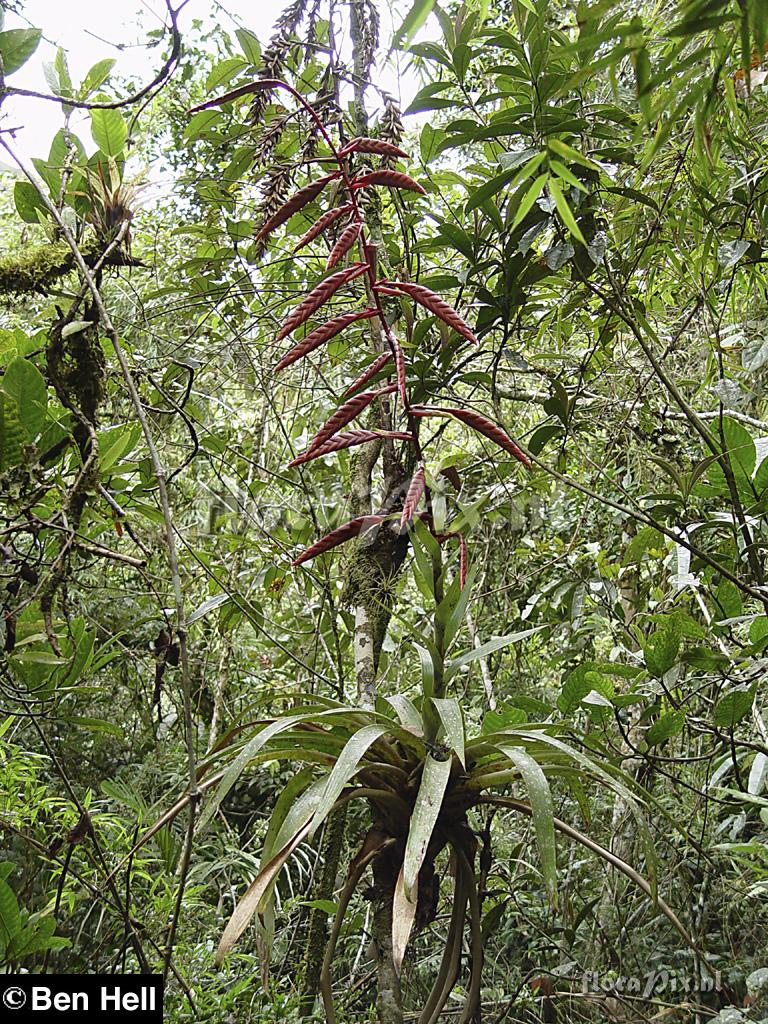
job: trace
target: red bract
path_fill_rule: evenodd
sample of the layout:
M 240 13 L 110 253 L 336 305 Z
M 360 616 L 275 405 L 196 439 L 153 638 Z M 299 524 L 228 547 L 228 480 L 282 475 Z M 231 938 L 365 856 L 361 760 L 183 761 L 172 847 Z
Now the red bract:
M 392 170 L 384 169 L 371 172 L 353 179 L 352 186 L 356 189 L 378 185 L 410 190 L 422 194 L 426 194 L 425 189 L 417 182 L 406 174 Z
M 257 242 L 263 240 L 267 235 L 290 219 L 290 217 L 319 196 L 322 191 L 327 184 L 339 177 L 339 172 L 333 172 L 303 187 L 282 205 L 261 227 L 257 232 L 255 238 Z
M 326 268 L 328 270 L 334 267 L 350 249 L 354 244 L 359 236 L 363 226 L 360 221 L 355 221 L 345 227 L 332 249 L 327 261 Z
M 251 93 L 266 90 L 270 90 L 284 86 L 285 83 L 277 79 L 259 79 L 246 85 L 237 88 L 219 96 L 206 101 L 189 109 L 189 113 L 194 113 L 220 105 L 224 103 L 233 101 Z
M 507 451 L 528 468 L 531 468 L 532 464 L 529 458 L 501 427 L 475 411 L 451 408 L 446 411 L 491 440 L 500 447 Z
M 399 157 L 407 159 L 409 155 L 404 151 L 392 143 L 381 139 L 366 137 L 360 137 L 350 141 L 340 152 L 340 155 L 346 155 L 353 152 Z
M 377 284 L 377 290 L 384 294 L 391 295 L 405 294 L 412 298 L 419 303 L 466 339 L 475 344 L 480 343 L 468 325 L 456 311 L 438 295 L 424 286 L 410 282 L 384 281 Z
M 351 539 L 360 535 L 375 526 L 384 521 L 386 517 L 382 515 L 372 515 L 368 516 L 362 516 L 347 522 L 316 542 L 305 550 L 293 561 L 293 565 L 297 566 Z
M 335 336 L 351 324 L 357 321 L 371 318 L 378 315 L 376 308 L 370 308 L 360 311 L 353 311 L 338 316 L 316 328 L 291 349 L 280 361 L 274 371 L 278 372 L 302 358 L 321 345 Z
M 313 450 L 338 432 L 361 412 L 377 397 L 392 393 L 396 390 L 396 385 L 389 385 L 377 390 L 363 392 L 344 403 L 323 425 L 311 441 L 307 450 Z
M 460 492 L 462 488 L 462 482 L 458 471 L 455 466 L 448 466 L 443 469 L 440 475 L 445 476 L 449 481 L 457 492 Z
M 364 386 L 390 361 L 392 357 L 391 353 L 386 352 L 376 358 L 368 367 L 347 389 L 342 396 L 344 399 Z
M 420 465 L 413 476 L 407 493 L 405 499 L 400 523 L 401 529 L 412 519 L 421 498 L 425 489 L 425 470 L 423 465 Z
M 413 436 L 407 432 L 395 431 L 350 430 L 337 434 L 321 445 L 306 450 L 289 463 L 289 469 L 331 453 L 373 441 L 385 438 L 413 441 Z
M 303 323 L 333 295 L 339 288 L 367 271 L 367 265 L 358 263 L 350 266 L 329 276 L 319 283 L 292 312 L 286 320 L 277 335 L 277 340 L 281 340 Z
M 402 402 L 407 408 L 408 402 L 406 388 L 406 375 L 405 362 L 403 352 L 399 342 L 396 337 L 392 336 L 392 343 L 394 351 L 398 388 Z
M 299 240 L 294 249 L 296 253 L 316 238 L 329 226 L 342 216 L 352 209 L 352 204 L 349 203 L 328 211 L 321 216 L 308 230 Z
M 423 417 L 451 415 L 480 433 L 511 454 L 528 468 L 532 466 L 530 459 L 502 428 L 484 416 L 474 411 L 455 408 L 450 408 L 419 406 L 412 406 L 409 410 L 410 415 L 416 417 Z

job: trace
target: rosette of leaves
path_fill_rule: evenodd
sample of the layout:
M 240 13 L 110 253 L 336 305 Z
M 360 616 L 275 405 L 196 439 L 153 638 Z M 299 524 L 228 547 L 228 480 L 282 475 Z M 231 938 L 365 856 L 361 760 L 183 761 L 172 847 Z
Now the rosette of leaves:
M 294 707 L 224 741 L 205 764 L 203 789 L 209 793 L 199 824 L 209 821 L 244 771 L 275 761 L 303 765 L 276 802 L 261 853 L 260 868 L 241 897 L 221 939 L 216 956 L 220 963 L 254 920 L 268 950 L 273 926 L 275 884 L 281 871 L 301 844 L 309 841 L 334 810 L 353 800 L 365 800 L 371 811 L 371 825 L 349 865 L 326 952 L 321 987 L 327 1020 L 335 1020 L 330 975 L 337 940 L 350 902 L 371 867 L 379 880 L 388 878 L 393 920 L 392 945 L 395 968 L 400 970 L 411 936 L 434 919 L 441 881 L 452 912 L 445 949 L 434 985 L 418 1019 L 424 1023 L 436 1021 L 459 977 L 465 941 L 473 953 L 462 1020 L 469 1021 L 478 1006 L 482 965 L 481 918 L 473 812 L 484 805 L 506 806 L 532 819 L 543 880 L 552 906 L 557 905 L 556 830 L 563 831 L 621 869 L 621 861 L 555 816 L 550 781 L 554 778 L 582 802 L 585 780 L 593 780 L 621 796 L 636 817 L 643 835 L 648 834 L 633 783 L 611 764 L 597 762 L 563 738 L 563 726 L 557 722 L 534 723 L 491 712 L 478 732 L 468 736 L 461 701 L 449 694 L 458 675 L 469 663 L 538 632 L 537 628 L 493 639 L 480 647 L 451 654 L 463 622 L 472 584 L 472 574 L 463 586 L 426 525 L 418 520 L 411 534 L 418 585 L 434 600 L 435 636 L 419 649 L 422 671 L 420 691 L 414 698 L 401 694 L 381 699 L 371 712 L 330 699 L 297 696 Z M 651 894 L 654 885 L 632 871 L 629 875 Z M 662 911 L 685 934 L 671 910 L 659 900 Z M 450 864 L 450 870 L 435 871 L 439 857 Z

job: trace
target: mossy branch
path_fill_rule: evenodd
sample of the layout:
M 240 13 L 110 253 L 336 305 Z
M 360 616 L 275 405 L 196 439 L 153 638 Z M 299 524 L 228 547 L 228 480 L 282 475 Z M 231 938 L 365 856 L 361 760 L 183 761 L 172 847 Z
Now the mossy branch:
M 9 295 L 42 293 L 49 289 L 60 279 L 78 268 L 71 249 L 66 241 L 47 243 L 24 250 L 19 253 L 0 258 L 0 296 Z M 97 263 L 106 247 L 104 243 L 94 236 L 83 241 L 81 251 L 85 261 L 91 268 Z M 116 249 L 104 260 L 107 266 L 143 266 L 141 261 L 134 259 L 122 250 Z

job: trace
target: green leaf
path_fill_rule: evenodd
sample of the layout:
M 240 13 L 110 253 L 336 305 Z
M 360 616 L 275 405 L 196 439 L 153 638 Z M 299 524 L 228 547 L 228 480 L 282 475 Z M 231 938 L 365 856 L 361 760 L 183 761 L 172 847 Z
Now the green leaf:
M 557 210 L 564 224 L 570 231 L 573 236 L 584 245 L 588 245 L 577 223 L 574 215 L 556 179 L 550 177 L 549 184 L 549 190 L 555 202 Z
M 84 99 L 97 90 L 109 77 L 116 62 L 113 58 L 106 58 L 93 65 L 87 73 L 78 91 L 78 98 Z
M 44 202 L 37 189 L 31 182 L 19 180 L 14 184 L 14 204 L 19 215 L 25 223 L 38 224 L 45 220 L 49 214 Z
M 4 879 L 0 879 L 0 945 L 7 948 L 21 928 L 21 918 L 17 899 L 13 891 Z
M 418 737 L 423 737 L 423 729 L 421 716 L 416 707 L 410 699 L 402 695 L 392 695 L 384 698 L 394 709 L 403 728 Z M 420 654 L 424 653 L 431 663 L 428 652 L 419 647 Z
M 717 618 L 728 619 L 736 618 L 742 615 L 743 607 L 741 592 L 734 582 L 726 579 L 721 581 L 717 588 L 716 599 L 719 614 Z
M 16 356 L 9 364 L 2 380 L 2 388 L 6 396 L 16 403 L 19 420 L 29 440 L 34 440 L 41 431 L 45 418 L 47 403 L 47 389 L 45 380 L 39 370 L 28 360 Z
M 392 49 L 406 49 L 420 28 L 426 20 L 434 5 L 434 0 L 415 0 L 407 15 L 395 33 L 392 40 Z
M 747 689 L 733 689 L 720 698 L 714 710 L 713 721 L 718 728 L 731 729 L 750 714 L 754 700 L 755 692 L 755 685 Z
M 349 781 L 360 768 L 360 763 L 371 745 L 386 732 L 385 727 L 378 725 L 369 725 L 361 729 L 348 740 L 332 770 L 311 823 L 309 838 L 313 835 L 317 828 L 332 810 L 338 798 Z
M 682 637 L 682 626 L 678 616 L 671 614 L 664 618 L 661 628 L 652 633 L 643 646 L 643 650 L 646 667 L 651 674 L 659 678 L 672 668 L 677 659 Z
M 724 416 L 722 425 L 724 445 L 729 458 L 738 491 L 748 502 L 752 497 L 752 475 L 755 469 L 756 457 L 756 449 L 752 437 L 742 424 L 728 416 Z M 722 472 L 721 466 L 717 466 L 718 471 Z
M 111 470 L 122 457 L 134 447 L 140 435 L 140 428 L 138 424 L 115 427 L 99 436 L 101 452 L 99 463 L 100 470 L 103 474 Z
M 465 736 L 463 715 L 458 700 L 454 698 L 437 698 L 433 697 L 432 701 L 438 712 L 448 743 L 457 755 L 462 765 L 466 768 L 465 753 Z
M 467 608 L 473 591 L 475 580 L 479 572 L 480 567 L 478 563 L 471 566 L 463 587 L 461 588 L 459 574 L 455 576 L 450 589 L 451 595 L 456 598 L 452 609 L 445 622 L 444 638 L 446 650 L 450 647 L 465 621 Z
M 768 636 L 768 616 L 763 615 L 755 619 L 750 625 L 749 635 L 751 643 L 756 644 L 760 642 L 764 637 Z
M 498 745 L 500 749 L 519 771 L 526 789 L 532 812 L 532 816 L 542 866 L 542 870 L 552 909 L 556 908 L 558 903 L 557 884 L 556 846 L 554 824 L 554 808 L 549 784 L 541 767 L 524 748 L 505 745 Z
M 542 151 L 529 158 L 524 165 L 516 169 L 511 168 L 492 178 L 478 188 L 473 190 L 465 206 L 467 214 L 477 208 L 503 188 L 513 189 L 521 182 L 527 180 L 540 165 L 546 157 L 546 153 Z
M 675 711 L 663 714 L 650 726 L 645 735 L 645 740 L 649 746 L 655 746 L 681 733 L 685 724 L 685 711 Z
M 128 128 L 120 112 L 114 109 L 98 109 L 91 111 L 91 132 L 94 140 L 102 153 L 108 156 L 118 157 L 123 153 L 128 136 Z
M 415 898 L 415 886 L 441 807 L 451 770 L 452 759 L 437 760 L 429 753 L 425 760 L 422 777 L 413 812 L 405 851 L 403 871 L 404 896 L 412 902 Z
M 487 735 L 504 731 L 508 728 L 524 724 L 528 719 L 528 713 L 519 707 L 503 705 L 493 709 L 488 710 L 483 717 L 481 728 L 481 735 Z
M 33 28 L 13 29 L 0 32 L 0 60 L 2 64 L 2 73 L 7 76 L 20 69 L 29 59 L 33 55 L 39 44 L 42 34 L 41 30 Z
M 512 231 L 522 222 L 541 194 L 549 176 L 548 171 L 538 176 L 530 186 L 521 200 L 510 229 Z
M 216 791 L 204 809 L 199 819 L 198 828 L 201 828 L 209 822 L 228 793 L 250 761 L 271 739 L 308 718 L 319 718 L 326 714 L 339 714 L 341 710 L 347 714 L 346 709 L 330 709 L 330 711 L 299 714 L 287 716 L 274 720 L 263 728 L 246 743 L 233 762 L 226 770 Z
M 494 638 L 474 648 L 463 653 L 450 661 L 448 667 L 451 674 L 463 666 L 476 660 L 487 656 L 512 644 L 517 643 L 548 628 L 546 624 L 525 630 Z
M 237 28 L 235 34 L 239 44 L 243 53 L 251 65 L 256 66 L 260 65 L 261 55 L 261 47 L 258 39 L 254 33 L 247 29 L 243 28 Z
M 84 728 L 94 732 L 100 732 L 107 733 L 121 739 L 124 737 L 124 730 L 119 726 L 112 722 L 97 718 L 84 716 L 62 716 L 62 721 Z
M 17 403 L 0 392 L 0 472 L 4 472 L 9 468 L 18 464 L 21 459 L 22 449 L 26 439 L 24 430 L 21 423 Z
M 622 565 L 626 566 L 639 564 L 647 552 L 663 545 L 663 535 L 654 527 L 647 526 L 641 528 L 630 541 L 625 550 L 622 560 Z
M 211 611 L 221 607 L 232 599 L 232 595 L 223 592 L 209 597 L 190 613 L 187 619 L 187 624 L 190 625 L 204 617 Z

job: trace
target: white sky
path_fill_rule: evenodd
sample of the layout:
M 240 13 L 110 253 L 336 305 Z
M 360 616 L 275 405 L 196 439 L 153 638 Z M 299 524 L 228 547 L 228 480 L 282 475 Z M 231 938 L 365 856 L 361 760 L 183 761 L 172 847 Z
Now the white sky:
M 117 59 L 113 74 L 131 76 L 142 82 L 149 82 L 162 64 L 162 54 L 156 49 L 145 48 L 146 32 L 164 25 L 166 12 L 163 0 L 24 0 L 22 16 L 7 15 L 4 28 L 9 29 L 29 25 L 43 29 L 44 36 L 37 51 L 27 64 L 7 81 L 9 85 L 50 93 L 43 71 L 43 64 L 54 59 L 57 44 L 66 49 L 72 80 L 79 83 L 93 64 L 106 57 Z M 5 101 L 0 116 L 0 126 L 19 128 L 15 140 L 15 150 L 24 158 L 47 156 L 50 141 L 63 123 L 58 104 L 18 96 Z M 230 34 L 239 24 L 253 31 L 264 47 L 269 38 L 274 20 L 289 0 L 222 0 L 221 9 L 214 14 Z M 210 23 L 212 6 L 208 0 L 191 0 L 180 14 L 179 23 L 183 36 L 196 18 Z M 396 95 L 403 90 L 412 95 L 417 87 L 411 76 L 398 76 L 391 70 L 382 75 L 382 85 Z M 388 36 L 394 19 L 399 23 L 403 15 L 392 14 L 389 0 L 380 3 L 384 39 Z M 90 139 L 86 115 L 74 115 L 70 124 L 89 147 Z M 397 8 L 404 6 L 395 0 Z

